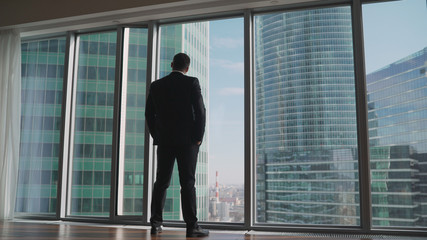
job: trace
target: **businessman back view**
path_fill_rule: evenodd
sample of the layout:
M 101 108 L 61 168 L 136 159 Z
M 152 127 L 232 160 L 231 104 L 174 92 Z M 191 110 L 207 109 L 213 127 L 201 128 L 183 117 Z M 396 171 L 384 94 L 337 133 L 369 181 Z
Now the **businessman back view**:
M 206 112 L 199 82 L 197 78 L 184 75 L 189 71 L 190 59 L 185 53 L 179 53 L 174 56 L 173 62 L 171 63 L 172 71 L 169 75 L 153 82 L 150 87 L 149 93 L 147 98 L 145 114 L 147 123 L 150 133 L 154 140 L 154 144 L 158 145 L 157 152 L 157 165 L 156 180 L 153 189 L 151 208 L 151 216 L 150 220 L 152 228 L 151 233 L 156 234 L 162 231 L 163 216 L 163 212 L 166 196 L 166 191 L 170 184 L 175 158 L 178 165 L 179 176 L 181 187 L 181 201 L 184 221 L 186 222 L 187 232 L 187 237 L 207 236 L 209 232 L 203 229 L 198 225 L 196 201 L 195 178 L 195 174 L 198 154 L 205 130 L 206 118 Z

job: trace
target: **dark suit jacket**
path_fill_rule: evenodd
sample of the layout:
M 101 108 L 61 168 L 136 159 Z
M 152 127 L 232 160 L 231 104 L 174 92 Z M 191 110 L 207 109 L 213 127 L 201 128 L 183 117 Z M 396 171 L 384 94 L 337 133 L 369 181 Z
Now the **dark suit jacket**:
M 202 140 L 205 130 L 206 112 L 198 79 L 194 77 L 187 76 L 179 72 L 172 72 L 167 76 L 155 81 L 151 84 L 146 103 L 145 115 L 147 124 L 155 145 L 169 145 L 174 146 L 178 145 L 193 144 Z

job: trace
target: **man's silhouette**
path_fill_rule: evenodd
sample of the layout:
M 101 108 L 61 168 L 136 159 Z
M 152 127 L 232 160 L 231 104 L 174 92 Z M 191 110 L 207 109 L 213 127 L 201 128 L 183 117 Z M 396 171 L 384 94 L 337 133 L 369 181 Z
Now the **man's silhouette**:
M 145 114 L 150 133 L 154 140 L 154 144 L 158 145 L 157 152 L 157 172 L 152 195 L 151 212 L 151 233 L 156 234 L 162 231 L 163 212 L 166 196 L 166 191 L 169 186 L 175 159 L 177 160 L 181 190 L 181 201 L 184 221 L 186 222 L 187 232 L 187 237 L 206 236 L 210 233 L 202 228 L 198 225 L 196 202 L 195 177 L 196 166 L 199 149 L 205 131 L 206 113 L 199 82 L 197 78 L 184 75 L 189 71 L 190 59 L 185 53 L 179 53 L 174 56 L 171 66 L 173 71 L 167 76 L 153 82 L 150 87 L 149 94 L 147 98 Z

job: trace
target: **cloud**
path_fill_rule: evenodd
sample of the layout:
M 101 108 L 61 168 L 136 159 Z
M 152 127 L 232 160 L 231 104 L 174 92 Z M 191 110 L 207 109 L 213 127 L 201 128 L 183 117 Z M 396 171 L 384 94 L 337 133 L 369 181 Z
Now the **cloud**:
M 244 63 L 242 62 L 234 62 L 229 60 L 221 59 L 211 59 L 210 62 L 211 65 L 213 65 L 218 68 L 228 69 L 229 70 L 241 73 L 243 73 L 244 69 Z
M 242 88 L 223 88 L 219 90 L 219 94 L 225 96 L 239 95 L 243 95 L 244 93 L 244 89 Z
M 211 43 L 212 47 L 215 48 L 235 48 L 242 47 L 244 43 L 243 38 L 221 38 L 215 37 Z

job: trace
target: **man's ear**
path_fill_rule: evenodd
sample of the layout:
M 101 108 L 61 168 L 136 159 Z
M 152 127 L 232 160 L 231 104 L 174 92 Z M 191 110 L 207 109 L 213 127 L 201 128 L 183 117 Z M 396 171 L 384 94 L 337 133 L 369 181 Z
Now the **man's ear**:
M 187 73 L 189 71 L 189 67 L 187 67 L 184 72 Z
M 172 61 L 171 63 L 171 69 L 172 67 L 172 70 L 174 65 Z

